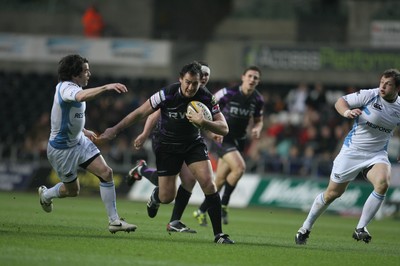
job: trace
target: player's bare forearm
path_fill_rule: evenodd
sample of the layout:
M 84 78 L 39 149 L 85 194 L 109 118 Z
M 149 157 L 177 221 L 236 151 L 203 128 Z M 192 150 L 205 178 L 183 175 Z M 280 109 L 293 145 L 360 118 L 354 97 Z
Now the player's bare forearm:
M 210 131 L 213 133 L 224 136 L 228 134 L 229 132 L 229 128 L 226 121 L 224 116 L 220 113 L 217 114 L 213 116 L 213 118 L 215 120 L 211 121 L 204 119 L 204 120 L 201 126 L 205 129 Z
M 161 115 L 161 111 L 159 110 L 158 110 L 152 114 L 148 116 L 146 121 L 145 124 L 142 134 L 147 137 L 149 136 L 151 132 L 155 127 L 155 126 Z
M 254 125 L 252 129 L 252 137 L 257 139 L 261 137 L 260 136 L 263 126 L 263 118 L 261 117 L 257 118 L 255 118 L 254 121 Z
M 128 91 L 125 85 L 124 85 L 120 83 L 111 83 L 113 84 L 108 84 L 103 86 L 99 86 L 99 87 L 85 89 L 77 93 L 76 98 L 77 101 L 80 102 L 91 100 L 93 99 L 100 94 L 104 92 L 109 90 L 113 90 L 117 92 L 118 93 L 124 93 Z
M 154 111 L 151 106 L 149 102 L 150 101 L 147 101 L 138 108 L 133 111 L 126 116 L 118 123 L 114 126 L 107 129 L 106 130 L 103 134 L 101 134 L 99 139 L 102 140 L 106 139 L 109 140 L 113 139 L 122 131 L 126 128 L 136 123 L 142 119 L 146 117 Z
M 361 110 L 357 108 L 353 109 L 350 109 L 350 107 L 346 101 L 341 97 L 336 101 L 335 106 L 335 108 L 337 112 L 341 115 L 346 118 L 354 118 L 360 115 L 361 115 L 362 111 Z

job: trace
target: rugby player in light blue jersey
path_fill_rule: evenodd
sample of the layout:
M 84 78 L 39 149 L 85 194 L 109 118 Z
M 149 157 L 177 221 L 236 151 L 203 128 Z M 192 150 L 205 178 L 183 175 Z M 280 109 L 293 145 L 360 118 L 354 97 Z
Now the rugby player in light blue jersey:
M 327 189 L 316 197 L 307 217 L 302 226 L 298 231 L 295 237 L 296 244 L 305 244 L 312 228 L 317 219 L 328 207 L 332 202 L 343 194 L 351 181 L 353 181 L 360 172 L 373 186 L 373 190 L 365 203 L 358 223 L 353 234 L 353 238 L 358 241 L 370 242 L 372 238 L 367 229 L 367 225 L 372 220 L 382 204 L 390 183 L 391 165 L 388 158 L 387 147 L 394 130 L 400 123 L 400 100 L 398 95 L 400 90 L 400 72 L 396 69 L 388 69 L 382 74 L 378 88 L 364 90 L 346 95 L 338 99 L 335 105 L 337 112 L 346 118 L 354 120 L 354 124 L 344 141 L 342 148 L 334 161 L 329 183 Z
M 85 169 L 99 178 L 100 182 L 100 194 L 103 202 L 106 208 L 109 222 L 109 230 L 112 234 L 118 231 L 134 232 L 137 226 L 126 222 L 118 216 L 116 205 L 116 195 L 112 169 L 106 163 L 99 150 L 93 142 L 97 137 L 93 131 L 84 128 L 85 120 L 86 101 L 91 100 L 97 96 L 107 91 L 115 91 L 118 93 L 124 93 L 128 91 L 124 84 L 115 83 L 93 88 L 83 89 L 87 85 L 91 75 L 88 60 L 78 55 L 68 55 L 61 59 L 59 63 L 58 73 L 59 81 L 55 90 L 54 100 L 51 112 L 51 130 L 47 150 L 48 159 L 53 168 L 61 181 L 51 188 L 41 185 L 38 190 L 40 199 L 40 204 L 45 212 L 51 212 L 53 209 L 53 198 L 75 197 L 78 196 L 80 189 L 80 183 L 77 175 L 78 167 Z

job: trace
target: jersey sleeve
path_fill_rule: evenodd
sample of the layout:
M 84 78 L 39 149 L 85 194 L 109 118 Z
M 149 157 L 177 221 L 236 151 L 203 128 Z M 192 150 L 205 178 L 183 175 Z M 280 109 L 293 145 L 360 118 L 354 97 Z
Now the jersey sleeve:
M 156 110 L 157 109 L 159 108 L 161 103 L 165 101 L 166 98 L 164 90 L 161 90 L 153 94 L 150 98 L 150 103 L 152 108 Z
M 209 107 L 210 111 L 211 109 L 212 116 L 216 115 L 216 114 L 220 113 L 220 108 L 217 100 L 215 99 L 217 98 L 213 95 L 211 95 L 211 105 Z
M 60 95 L 64 102 L 71 102 L 76 101 L 76 94 L 83 89 L 75 84 L 71 83 L 66 86 L 60 89 Z
M 217 102 L 223 101 L 223 97 L 227 94 L 227 89 L 225 88 L 221 88 L 223 89 L 218 90 L 214 95 Z
M 374 89 L 363 89 L 357 92 L 349 94 L 342 96 L 343 98 L 348 104 L 350 108 L 359 108 L 366 105 L 376 97 L 378 96 L 378 88 Z
M 259 93 L 257 93 L 256 103 L 256 107 L 254 112 L 253 117 L 257 117 L 256 118 L 263 116 L 264 108 L 264 100 L 263 96 Z

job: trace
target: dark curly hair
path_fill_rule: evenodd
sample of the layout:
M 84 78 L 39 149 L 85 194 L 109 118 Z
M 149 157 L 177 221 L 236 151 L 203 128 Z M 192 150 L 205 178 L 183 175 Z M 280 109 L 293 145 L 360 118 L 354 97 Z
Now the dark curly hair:
M 83 64 L 85 63 L 89 63 L 88 59 L 76 54 L 72 54 L 74 55 L 68 55 L 62 58 L 59 62 L 58 73 L 58 77 L 59 81 L 68 81 L 72 80 L 72 78 L 79 75 L 83 70 Z

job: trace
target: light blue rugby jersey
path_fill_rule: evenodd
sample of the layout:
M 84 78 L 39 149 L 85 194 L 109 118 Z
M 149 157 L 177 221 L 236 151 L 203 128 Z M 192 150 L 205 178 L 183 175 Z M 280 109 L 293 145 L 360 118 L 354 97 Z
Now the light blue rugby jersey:
M 374 152 L 386 150 L 389 140 L 393 134 L 394 129 L 400 124 L 400 103 L 399 96 L 394 103 L 389 103 L 379 96 L 379 88 L 363 90 L 343 96 L 344 100 L 348 103 L 351 109 L 358 108 L 362 110 L 362 114 L 355 119 L 353 126 L 351 130 L 346 137 L 344 141 L 344 145 L 352 149 Z
M 57 149 L 66 149 L 75 146 L 83 135 L 82 129 L 83 130 L 85 123 L 85 116 L 86 102 L 77 102 L 75 97 L 78 92 L 82 90 L 80 86 L 70 81 L 64 81 L 66 82 L 61 82 L 57 85 L 51 112 L 51 131 L 49 141 L 51 146 Z

